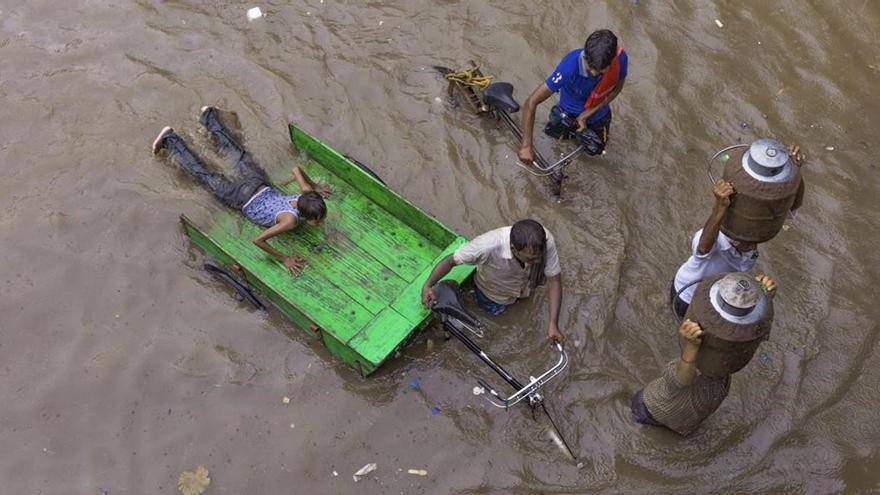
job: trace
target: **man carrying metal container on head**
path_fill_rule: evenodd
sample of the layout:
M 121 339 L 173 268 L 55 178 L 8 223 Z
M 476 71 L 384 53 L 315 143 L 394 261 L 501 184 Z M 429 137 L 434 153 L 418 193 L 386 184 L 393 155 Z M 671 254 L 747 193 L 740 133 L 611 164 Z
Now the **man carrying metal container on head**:
M 752 358 L 759 344 L 768 338 L 773 318 L 773 299 L 776 288 L 775 282 L 765 274 L 755 278 L 745 273 L 729 273 L 710 276 L 701 282 L 694 292 L 693 301 L 678 332 L 683 344 L 680 357 L 667 365 L 662 375 L 648 384 L 634 395 L 630 404 L 634 420 L 641 424 L 666 427 L 682 435 L 690 434 L 719 407 L 729 393 L 731 375 L 744 367 Z
M 758 244 L 770 240 L 781 230 L 786 217 L 792 217 L 803 201 L 804 185 L 800 170 L 803 158 L 797 145 L 787 148 L 777 140 L 759 139 L 748 145 L 739 145 L 727 148 L 716 154 L 714 158 L 729 150 L 734 149 L 725 163 L 723 177 L 714 182 L 713 191 L 716 201 L 703 229 L 693 235 L 691 256 L 677 271 L 671 287 L 670 301 L 677 316 L 683 318 L 693 297 L 695 284 L 706 277 L 723 272 L 743 272 L 752 268 L 758 257 Z

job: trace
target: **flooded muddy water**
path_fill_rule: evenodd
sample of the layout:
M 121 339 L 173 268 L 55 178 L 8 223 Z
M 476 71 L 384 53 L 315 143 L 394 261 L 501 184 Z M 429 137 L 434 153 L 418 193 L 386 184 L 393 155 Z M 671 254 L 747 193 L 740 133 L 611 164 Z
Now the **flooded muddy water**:
M 0 1 L 0 233 L 0 493 L 175 494 L 178 474 L 204 464 L 213 478 L 208 493 L 480 493 L 873 493 L 880 490 L 878 275 L 877 171 L 880 4 L 872 1 L 693 2 L 625 1 L 586 2 L 372 1 L 90 1 Z M 203 223 L 223 208 L 193 181 L 149 152 L 151 139 L 169 124 L 201 151 L 208 147 L 195 117 L 205 103 L 234 112 L 248 147 L 276 178 L 285 173 L 291 157 L 285 123 L 294 123 L 373 167 L 392 188 L 467 237 L 532 216 L 554 232 L 563 264 L 564 292 L 561 326 L 567 335 L 571 367 L 545 390 L 549 407 L 584 465 L 568 462 L 526 408 L 499 411 L 471 393 L 476 377 L 496 378 L 464 347 L 430 327 L 373 377 L 362 379 L 276 312 L 261 317 L 200 269 L 203 255 L 190 245 L 177 220 L 182 212 Z M 675 322 L 667 304 L 669 283 L 712 204 L 704 162 L 716 149 L 766 135 L 803 146 L 807 195 L 801 212 L 778 237 L 762 246 L 758 267 L 780 281 L 773 332 L 747 367 L 733 377 L 730 397 L 689 438 L 637 425 L 630 419 L 629 398 L 676 356 Z M 607 155 L 580 159 L 567 169 L 563 203 L 551 201 L 542 182 L 515 166 L 516 145 L 504 131 L 445 100 L 445 83 L 431 65 L 462 67 L 471 59 L 481 61 L 486 72 L 514 84 L 520 102 L 591 30 L 612 28 L 629 53 L 629 76 L 617 102 Z M 489 325 L 485 347 L 519 374 L 541 368 L 554 359 L 545 341 L 546 293 L 541 291 Z M 568 146 L 537 138 L 540 151 L 558 157 Z M 350 475 L 371 461 L 379 468 L 356 484 Z M 245 12 L 257 4 L 266 16 L 249 22 Z M 538 126 L 546 120 L 549 102 L 538 110 Z

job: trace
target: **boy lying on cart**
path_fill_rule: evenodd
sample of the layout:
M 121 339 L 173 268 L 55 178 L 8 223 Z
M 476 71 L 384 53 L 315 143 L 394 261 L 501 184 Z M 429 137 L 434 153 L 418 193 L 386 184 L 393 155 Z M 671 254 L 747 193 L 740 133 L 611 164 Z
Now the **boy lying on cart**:
M 292 275 L 300 275 L 307 261 L 299 257 L 286 255 L 271 246 L 267 241 L 271 238 L 295 228 L 302 222 L 318 227 L 326 216 L 326 205 L 323 198 L 329 195 L 331 191 L 327 185 L 316 184 L 298 167 L 293 168 L 293 177 L 300 186 L 301 194 L 286 195 L 272 184 L 267 174 L 235 139 L 220 119 L 216 107 L 204 106 L 199 120 L 212 134 L 228 157 L 235 161 L 234 169 L 238 177 L 231 179 L 221 173 L 208 170 L 198 156 L 193 153 L 171 127 L 165 127 L 154 141 L 152 147 L 154 155 L 166 148 L 174 162 L 203 185 L 221 202 L 242 212 L 252 222 L 266 228 L 254 241 L 257 246 L 284 264 Z

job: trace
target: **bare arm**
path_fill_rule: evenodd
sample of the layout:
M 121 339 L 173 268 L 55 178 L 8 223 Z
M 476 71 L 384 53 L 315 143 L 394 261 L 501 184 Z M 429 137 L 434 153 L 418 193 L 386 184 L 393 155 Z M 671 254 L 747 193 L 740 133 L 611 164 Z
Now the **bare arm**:
M 612 92 L 599 104 L 589 109 L 585 109 L 577 118 L 578 126 L 579 124 L 578 131 L 579 132 L 586 128 L 586 123 L 587 119 L 600 109 L 609 104 L 619 95 L 623 88 L 626 79 L 620 81 Z
M 549 312 L 548 339 L 555 342 L 560 342 L 564 341 L 564 337 L 558 329 L 558 322 L 561 305 L 562 295 L 561 273 L 547 278 L 547 284 L 549 303 Z
M 311 191 L 315 191 L 325 198 L 332 194 L 332 189 L 328 184 L 318 183 L 311 179 L 306 173 L 306 172 L 299 167 L 294 167 L 292 171 L 293 178 L 298 184 L 303 193 Z
M 730 197 L 734 192 L 732 185 L 722 179 L 718 179 L 713 186 L 713 193 L 716 200 L 711 213 L 704 226 L 702 231 L 697 250 L 699 254 L 704 255 L 709 253 L 717 240 L 721 222 L 730 204 Z
M 434 268 L 429 276 L 424 283 L 422 289 L 422 301 L 429 309 L 436 301 L 436 295 L 432 289 L 434 285 L 450 272 L 450 270 L 455 266 L 454 255 L 448 255 L 439 262 Z
M 522 114 L 521 128 L 522 132 L 522 142 L 518 155 L 521 160 L 526 163 L 530 163 L 534 161 L 533 134 L 535 119 L 535 113 L 538 105 L 550 97 L 553 93 L 545 82 L 535 89 L 527 99 L 523 107 Z
M 276 236 L 284 232 L 289 231 L 296 227 L 297 223 L 294 215 L 290 213 L 283 213 L 276 224 L 263 231 L 253 242 L 264 251 L 283 263 L 292 274 L 297 274 L 302 270 L 303 260 L 295 257 L 287 256 L 270 245 L 267 241 L 271 238 Z
M 314 191 L 314 183 L 308 176 L 299 166 L 293 168 L 292 173 L 293 177 L 298 184 L 302 192 Z
M 702 341 L 701 337 L 704 333 L 699 325 L 687 318 L 681 325 L 679 329 L 679 335 L 686 340 L 686 344 L 676 365 L 675 372 L 675 378 L 679 385 L 684 386 L 688 386 L 692 384 L 696 374 L 696 361 L 699 349 Z

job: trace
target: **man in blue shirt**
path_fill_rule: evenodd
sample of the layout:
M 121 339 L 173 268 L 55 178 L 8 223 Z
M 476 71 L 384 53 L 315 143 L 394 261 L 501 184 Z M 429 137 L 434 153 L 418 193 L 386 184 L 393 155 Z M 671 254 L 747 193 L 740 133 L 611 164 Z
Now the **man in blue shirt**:
M 564 139 L 587 128 L 595 132 L 603 142 L 607 142 L 612 114 L 609 103 L 615 99 L 622 89 L 627 75 L 628 58 L 626 52 L 618 46 L 617 37 L 609 30 L 602 29 L 594 32 L 587 38 L 584 48 L 574 50 L 565 55 L 556 68 L 539 87 L 534 90 L 525 103 L 522 116 L 523 140 L 517 156 L 524 162 L 529 164 L 534 160 L 533 133 L 536 107 L 554 93 L 559 92 L 559 103 L 552 108 L 544 132 L 553 138 Z

